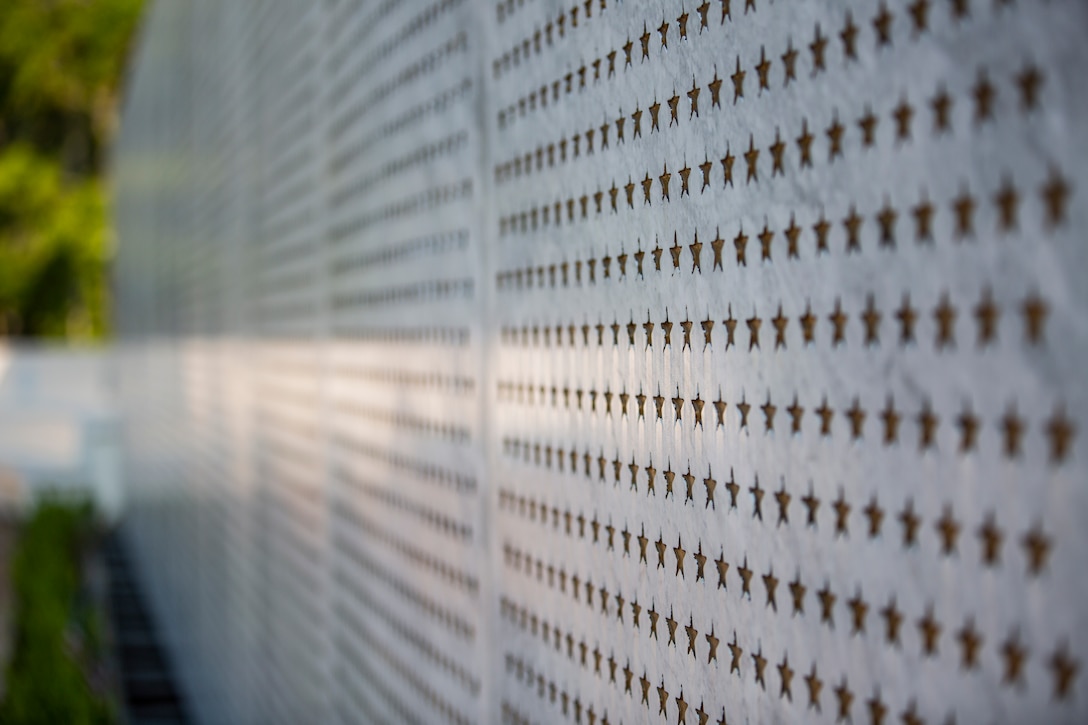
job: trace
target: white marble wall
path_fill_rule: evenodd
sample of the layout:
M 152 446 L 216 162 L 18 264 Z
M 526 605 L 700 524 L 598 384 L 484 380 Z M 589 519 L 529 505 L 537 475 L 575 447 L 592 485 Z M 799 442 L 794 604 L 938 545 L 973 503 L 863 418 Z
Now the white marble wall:
M 116 265 L 130 538 L 195 709 L 204 722 L 1024 722 L 1076 722 L 1088 715 L 1085 559 L 1086 266 L 1086 5 L 1075 0 L 679 1 L 211 2 L 156 4 L 133 65 L 116 159 L 119 251 Z

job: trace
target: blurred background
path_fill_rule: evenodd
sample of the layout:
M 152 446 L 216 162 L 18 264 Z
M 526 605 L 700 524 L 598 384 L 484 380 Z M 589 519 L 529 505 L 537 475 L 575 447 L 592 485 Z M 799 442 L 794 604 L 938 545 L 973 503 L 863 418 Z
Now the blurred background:
M 116 719 L 116 677 L 109 676 L 102 634 L 101 584 L 94 584 L 96 564 L 86 561 L 100 530 L 98 516 L 107 519 L 119 504 L 116 413 L 111 402 L 110 381 L 101 345 L 110 335 L 109 273 L 114 241 L 110 218 L 109 148 L 118 124 L 118 106 L 126 61 L 141 15 L 143 0 L 5 0 L 0 5 L 0 511 L 0 662 L 4 662 L 0 722 L 110 722 Z M 97 515 L 78 500 L 91 491 L 99 502 Z M 61 498 L 34 510 L 34 501 L 47 493 Z

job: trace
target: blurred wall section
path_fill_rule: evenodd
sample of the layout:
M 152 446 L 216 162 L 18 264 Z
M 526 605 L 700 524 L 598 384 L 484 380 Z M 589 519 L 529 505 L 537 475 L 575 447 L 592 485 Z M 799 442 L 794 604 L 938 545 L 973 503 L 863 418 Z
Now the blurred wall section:
M 116 389 L 110 353 L 104 349 L 81 349 L 24 343 L 19 345 L 0 345 L 0 503 L 22 511 L 38 495 L 46 491 L 91 496 L 104 516 L 111 521 L 119 516 L 122 504 L 119 439 L 120 431 L 115 397 Z

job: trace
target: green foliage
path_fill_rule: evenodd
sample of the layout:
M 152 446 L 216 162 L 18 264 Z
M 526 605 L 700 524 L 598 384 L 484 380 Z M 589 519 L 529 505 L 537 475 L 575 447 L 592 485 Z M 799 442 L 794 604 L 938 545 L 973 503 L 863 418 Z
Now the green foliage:
M 13 564 L 12 582 L 16 600 L 15 651 L 6 673 L 6 696 L 0 708 L 0 722 L 12 725 L 30 725 L 64 723 L 93 725 L 114 722 L 114 715 L 108 703 L 95 695 L 89 686 L 76 656 L 73 632 L 78 631 L 75 621 L 88 618 L 75 607 L 80 582 L 79 551 L 92 523 L 88 508 L 44 501 L 21 533 Z
M 140 15 L 142 0 L 2 0 L 0 7 L 0 334 L 93 340 L 107 333 L 108 206 L 102 181 L 105 153 L 116 125 L 118 88 L 130 41 Z

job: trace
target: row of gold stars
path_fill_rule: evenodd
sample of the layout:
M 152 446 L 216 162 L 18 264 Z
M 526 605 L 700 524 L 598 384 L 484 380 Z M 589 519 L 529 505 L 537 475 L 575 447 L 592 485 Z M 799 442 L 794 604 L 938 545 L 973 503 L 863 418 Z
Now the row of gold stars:
M 496 184 L 501 184 L 573 161 L 581 157 L 601 153 L 610 148 L 610 133 L 615 125 L 616 147 L 626 142 L 629 120 L 632 140 L 642 137 L 643 110 L 639 106 L 630 116 L 621 113 L 617 119 L 547 144 L 541 143 L 534 149 L 497 164 L 494 169 Z M 985 70 L 980 70 L 971 92 L 974 101 L 973 120 L 976 125 L 994 120 L 998 91 Z M 943 84 L 927 102 L 932 114 L 931 132 L 935 137 L 953 132 L 953 109 L 956 101 Z M 1025 112 L 1037 109 L 1044 77 L 1038 67 L 1027 65 L 1013 77 L 1018 90 L 1021 110 Z M 887 113 L 892 126 L 892 141 L 901 142 L 912 140 L 916 109 L 905 96 Z M 877 133 L 881 120 L 867 103 L 864 114 L 856 120 L 862 148 L 870 148 L 877 144 Z M 840 122 L 836 113 L 825 134 L 830 142 L 829 159 L 840 157 L 847 127 Z M 806 118 L 797 140 L 800 156 L 800 168 L 811 167 L 814 136 L 809 130 Z M 767 147 L 774 160 L 772 175 L 783 174 L 786 144 L 776 132 L 775 143 Z M 681 124 L 680 95 L 675 94 L 667 100 L 669 119 L 666 130 Z M 699 101 L 702 91 L 693 78 L 692 88 L 686 94 L 690 107 L 689 119 L 700 116 Z M 655 100 L 649 107 L 650 133 L 661 133 L 660 112 L 663 104 Z M 737 70 L 733 75 L 734 105 L 744 96 L 744 72 L 739 69 L 739 58 Z M 714 80 L 708 84 L 712 107 L 721 108 L 721 81 L 715 72 Z M 708 174 L 704 172 L 703 190 L 709 185 Z M 750 169 L 750 176 L 757 175 Z
M 518 605 L 509 597 L 501 597 L 499 610 L 510 623 L 540 638 L 561 653 L 565 642 L 567 658 L 587 670 L 591 667 L 598 676 L 603 676 L 604 655 L 598 643 L 591 651 L 585 638 L 578 638 L 570 631 L 564 632 L 559 625 L 552 626 L 528 607 Z M 1004 664 L 1002 683 L 1007 686 L 1026 686 L 1024 671 L 1030 650 L 1021 642 L 1018 629 L 1014 627 L 1003 642 L 999 652 Z M 1049 658 L 1055 697 L 1064 699 L 1070 695 L 1080 664 L 1069 655 L 1065 644 L 1059 644 Z M 969 616 L 954 634 L 961 650 L 960 668 L 967 672 L 979 669 L 985 638 Z M 660 641 L 666 634 L 658 631 L 663 612 L 657 611 L 654 604 L 647 610 L 636 601 L 626 602 L 620 594 L 616 594 L 616 616 L 622 623 L 625 603 L 630 604 L 633 628 L 646 632 L 647 638 Z M 691 614 L 688 623 L 683 629 L 687 637 L 687 651 L 697 663 L 700 659 L 701 640 L 706 639 L 706 666 L 717 660 L 720 640 L 712 623 L 701 639 Z M 917 623 L 922 654 L 927 657 L 937 656 L 943 627 L 929 606 Z M 543 562 L 507 544 L 505 562 L 508 567 L 532 577 L 535 563 L 538 581 L 542 582 Z M 888 641 L 899 649 L 899 633 L 905 618 L 892 599 L 882 612 Z M 743 678 L 744 650 L 735 631 L 732 642 L 727 643 L 730 653 L 730 673 Z M 684 617 L 671 608 L 664 621 L 667 626 L 667 646 L 680 647 L 676 636 Z M 786 653 L 778 669 L 782 680 L 778 696 L 792 700 L 791 683 L 793 673 Z M 766 691 L 765 668 L 767 661 L 761 648 L 751 656 L 755 682 Z M 853 636 L 864 632 L 864 623 L 869 607 L 857 594 L 850 605 L 856 623 L 860 618 L 860 629 L 856 624 Z M 616 675 L 618 660 L 611 653 L 607 659 L 610 681 L 618 686 Z M 630 695 L 633 676 L 629 660 L 623 671 L 625 693 Z M 602 587 L 600 617 L 606 617 L 612 596 Z M 586 602 L 591 611 L 596 611 L 592 598 L 593 586 L 588 583 Z M 647 679 L 642 677 L 643 703 L 649 705 Z M 836 596 L 824 591 L 820 597 L 833 607 Z M 810 707 L 819 707 L 819 687 L 813 698 L 810 690 Z M 575 600 L 579 600 L 580 587 L 572 586 L 571 593 Z M 662 698 L 660 714 L 664 714 L 666 703 Z M 812 671 L 816 679 L 817 665 L 814 661 Z M 647 614 L 644 630 L 642 613 Z
M 553 532 L 565 531 L 568 537 L 586 540 L 588 530 L 594 544 L 615 552 L 617 530 L 610 521 L 602 524 L 595 512 L 591 519 L 580 512 L 575 516 L 569 508 L 563 511 L 531 496 L 516 495 L 513 491 L 499 487 L 499 509 L 516 513 L 528 521 L 547 527 L 550 513 Z M 1018 538 L 1024 556 L 1027 575 L 1038 577 L 1046 568 L 1054 547 L 1053 541 L 1038 523 Z M 1008 534 L 998 526 L 994 512 L 989 512 L 976 530 L 981 563 L 987 567 L 998 567 L 1002 561 L 1002 550 Z M 790 524 L 790 506 L 795 497 L 787 491 L 784 482 L 773 496 L 777 509 L 777 522 L 771 523 L 772 515 L 764 522 L 763 504 L 766 493 L 756 477 L 748 491 L 752 498 L 752 519 L 776 527 Z M 963 522 L 955 518 L 953 509 L 946 505 L 932 526 L 942 557 L 958 554 Z M 916 549 L 919 545 L 918 531 L 926 529 L 924 519 L 915 512 L 913 502 L 908 499 L 896 518 L 902 529 L 903 549 Z M 881 537 L 887 513 L 874 494 L 860 513 L 868 539 Z M 855 509 L 840 489 L 838 497 L 831 505 L 834 517 L 834 537 L 848 536 L 851 514 Z M 800 499 L 808 513 L 803 526 L 815 529 L 821 504 L 810 483 L 808 494 Z M 686 552 L 679 537 L 675 548 L 676 577 L 684 577 Z M 730 480 L 723 485 L 731 499 L 731 507 L 736 510 L 740 488 L 730 471 Z M 694 502 L 694 488 L 699 480 L 689 470 L 682 478 L 687 490 L 685 502 Z M 718 588 L 725 588 L 729 565 L 723 555 L 717 560 Z M 695 554 L 696 581 L 703 580 L 706 560 L 700 543 Z M 632 533 L 626 524 L 621 533 L 624 558 L 631 556 Z M 643 527 L 637 538 L 640 562 L 647 564 L 647 538 Z M 659 568 L 664 568 L 668 547 L 661 534 L 656 543 Z M 778 584 L 771 571 L 765 583 L 768 587 L 768 605 L 777 609 L 773 587 Z M 803 612 L 804 586 L 794 592 L 794 614 Z M 743 593 L 749 595 L 750 574 L 746 563 L 737 570 L 742 576 Z M 665 474 L 665 497 L 681 501 L 673 491 L 674 477 Z M 702 480 L 711 505 L 717 482 L 709 476 Z M 636 471 L 632 471 L 631 492 L 637 494 Z M 647 487 L 647 495 L 656 495 L 652 476 Z M 831 615 L 825 612 L 824 621 L 832 624 Z
M 552 103 L 558 102 L 561 96 L 571 94 L 601 80 L 603 68 L 607 80 L 615 77 L 619 50 L 613 50 L 528 93 L 498 112 L 498 124 L 501 130 L 518 118 L 547 107 L 550 87 Z M 829 38 L 822 33 L 820 23 L 815 23 L 813 41 L 807 46 L 811 56 L 810 76 L 814 77 L 828 70 L 827 49 Z M 859 30 L 848 10 L 840 36 L 845 63 L 859 62 L 856 40 Z M 797 61 L 800 54 L 790 38 L 785 51 L 780 56 L 783 88 L 798 80 Z M 1042 78 L 1037 69 L 1030 67 L 1019 78 L 1024 104 L 1034 106 Z M 873 22 L 878 34 L 877 49 L 891 45 L 890 27 L 894 17 L 882 3 L 881 11 Z M 761 46 L 759 63 L 754 66 L 761 92 L 771 89 L 772 56 L 768 58 L 765 47 Z M 736 57 L 736 71 L 730 78 L 734 86 L 734 102 L 743 95 L 743 85 L 747 72 L 742 70 L 740 56 Z M 645 63 L 650 57 L 652 34 L 645 24 L 640 38 L 641 62 Z M 633 66 L 635 44 L 629 37 L 623 49 L 623 71 Z M 657 30 L 662 51 L 667 51 L 669 24 L 664 21 Z M 512 53 L 505 59 L 493 61 L 493 73 L 497 78 L 503 69 L 508 70 L 513 57 Z M 992 86 L 975 97 L 983 107 L 992 101 Z M 687 39 L 687 16 L 686 12 L 676 21 L 682 39 Z M 916 0 L 916 5 L 924 3 L 926 10 L 917 18 L 928 18 L 928 0 Z M 717 85 L 710 85 L 716 100 L 721 82 L 715 78 Z M 518 47 L 525 47 L 528 42 L 526 38 Z M 917 38 L 921 33 L 915 33 L 912 37 Z
M 636 403 L 638 418 L 647 418 L 645 402 L 652 401 L 657 419 L 680 423 L 689 407 L 693 427 L 702 427 L 706 401 L 697 394 L 694 399 L 686 399 L 678 394 L 671 399 L 675 422 L 666 406 L 670 399 L 660 393 L 650 397 L 641 392 L 633 396 L 625 392 L 617 394 L 607 390 L 600 394 L 603 405 L 597 408 L 598 392 L 593 390 L 586 391 L 587 409 L 582 407 L 582 389 L 564 390 L 565 408 L 570 411 L 569 393 L 574 392 L 579 410 L 611 416 L 616 414 L 627 417 L 630 402 Z M 922 452 L 938 448 L 939 417 L 928 402 L 911 418 L 895 406 L 894 398 L 889 394 L 883 408 L 874 414 L 882 424 L 881 441 L 887 446 L 898 444 L 901 438 L 900 427 L 904 419 L 914 419 L 918 429 L 918 450 Z M 1040 427 L 1047 441 L 1050 461 L 1055 464 L 1064 462 L 1071 454 L 1077 427 L 1059 403 Z M 1002 418 L 995 422 L 1005 457 L 1018 459 L 1022 454 L 1024 436 L 1030 426 L 1011 403 Z M 958 453 L 965 455 L 979 449 L 980 435 L 985 429 L 985 423 L 967 403 L 953 421 L 959 432 Z M 848 423 L 848 434 L 853 441 L 863 440 L 869 413 L 855 396 L 851 403 L 838 411 Z M 820 437 L 832 437 L 835 412 L 825 395 L 812 411 L 818 419 Z M 790 416 L 789 430 L 792 435 L 800 434 L 806 410 L 795 396 L 785 410 Z M 757 407 L 762 412 L 764 433 L 774 433 L 779 406 L 773 403 L 768 392 L 766 402 Z M 753 407 L 744 397 L 732 406 L 737 410 L 739 431 L 754 428 L 748 419 Z M 727 426 L 726 415 L 729 404 L 720 397 L 711 403 L 717 418 L 716 427 Z M 612 412 L 613 399 L 620 405 L 618 411 Z M 562 468 L 562 456 L 557 456 L 558 465 Z M 712 419 L 705 421 L 707 425 L 715 424 Z M 560 408 L 553 398 L 553 408 Z
M 642 208 L 654 205 L 654 185 L 661 189 L 659 204 L 672 203 L 675 188 L 671 183 L 673 175 L 665 164 L 661 175 L 652 177 L 648 171 L 641 182 L 630 181 L 621 188 L 613 181 L 610 189 L 561 200 L 499 217 L 499 231 L 502 236 L 534 232 L 553 224 L 558 227 L 564 223 L 564 211 L 567 224 L 599 217 L 608 207 L 612 213 L 635 210 L 636 188 L 642 188 Z M 1051 230 L 1065 223 L 1072 187 L 1057 167 L 1051 166 L 1047 179 L 1039 184 L 1037 192 L 1046 229 Z M 1019 216 L 1023 195 L 1007 175 L 1001 186 L 990 195 L 996 211 L 997 231 L 1007 234 L 1019 229 Z M 954 233 L 957 241 L 976 237 L 975 215 L 979 205 L 978 198 L 964 185 L 949 205 L 954 217 Z M 911 211 L 918 241 L 932 242 L 934 217 L 938 209 L 923 192 L 923 198 Z M 887 200 L 882 208 L 873 215 L 880 228 L 878 238 L 881 247 L 895 248 L 895 230 L 899 212 Z M 845 252 L 861 252 L 861 230 L 866 218 L 852 205 L 843 223 L 846 236 Z M 758 166 L 759 152 L 750 139 L 748 152 L 744 154 L 748 170 L 748 183 L 758 183 Z M 832 224 L 822 216 L 813 228 L 817 235 L 817 253 L 829 251 L 827 239 Z M 728 152 L 721 162 L 726 187 L 731 187 L 734 157 Z M 676 202 L 688 195 L 689 167 L 679 170 L 681 186 Z M 704 189 L 708 187 L 715 164 L 709 160 L 699 166 L 704 176 Z M 787 241 L 791 240 L 790 233 L 801 234 L 791 216 L 791 228 L 784 231 Z M 789 250 L 790 256 L 799 256 L 795 239 Z
M 709 316 L 700 322 L 688 319 L 675 323 L 670 320 L 620 323 L 574 324 L 503 326 L 499 329 L 501 344 L 540 347 L 563 347 L 565 338 L 567 347 L 599 347 L 640 344 L 644 339 L 646 348 L 655 348 L 655 329 L 660 328 L 662 348 L 674 346 L 673 331 L 682 334 L 681 350 L 698 344 L 699 338 L 693 343 L 692 336 L 696 323 L 700 327 L 703 347 L 712 346 L 716 321 Z M 719 343 L 724 330 L 724 350 L 740 346 L 737 342 L 739 323 L 743 321 L 748 335 L 747 351 L 761 349 L 761 343 L 770 344 L 763 334 L 763 322 L 769 321 L 774 331 L 773 349 L 788 349 L 789 316 L 785 315 L 781 302 L 772 318 L 761 317 L 756 309 L 748 318 L 736 319 L 728 305 L 728 318 L 720 321 Z M 977 327 L 976 345 L 980 348 L 996 345 L 1002 312 L 987 287 L 971 311 Z M 1036 294 L 1029 294 L 1018 306 L 1023 325 L 1023 339 L 1026 344 L 1037 346 L 1044 344 L 1049 304 Z M 934 349 L 943 350 L 956 346 L 956 324 L 960 314 L 945 291 L 931 313 L 934 326 Z M 905 294 L 892 315 L 898 328 L 897 343 L 904 347 L 918 343 L 916 329 L 922 312 L 912 304 L 909 294 Z M 874 296 L 869 294 L 863 310 L 855 315 L 863 330 L 863 344 L 868 347 L 880 345 L 884 314 L 876 305 Z M 837 297 L 833 310 L 826 317 L 830 325 L 830 342 L 833 348 L 846 344 L 850 317 Z M 807 302 L 804 311 L 796 317 L 804 346 L 816 344 L 816 330 L 820 319 Z

